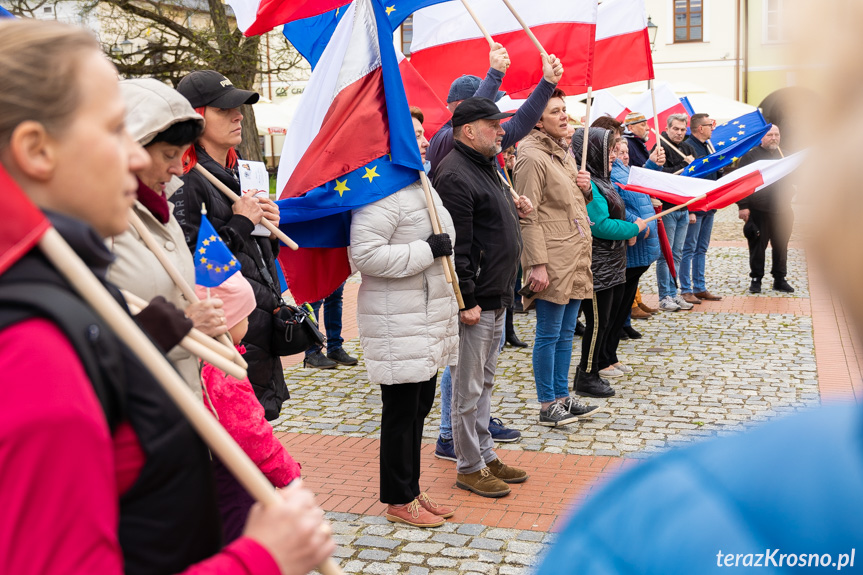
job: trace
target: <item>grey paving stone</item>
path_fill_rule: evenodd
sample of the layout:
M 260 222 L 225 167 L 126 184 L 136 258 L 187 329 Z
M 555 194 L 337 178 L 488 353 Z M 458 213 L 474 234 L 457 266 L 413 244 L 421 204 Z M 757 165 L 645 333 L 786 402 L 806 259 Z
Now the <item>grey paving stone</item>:
M 476 524 L 462 524 L 457 530 L 456 532 L 463 535 L 468 535 L 473 536 L 480 535 L 487 527 L 482 525 Z
M 469 546 L 470 548 L 486 550 L 495 551 L 499 550 L 503 545 L 503 541 L 496 540 L 480 537 L 476 537 L 470 541 Z
M 435 534 L 432 538 L 433 541 L 443 543 L 449 546 L 455 546 L 460 547 L 466 544 L 469 538 L 468 536 L 449 533 L 444 533 L 440 534 Z
M 433 554 L 439 553 L 445 548 L 445 544 L 433 543 L 428 543 L 410 542 L 403 549 L 404 552 L 412 553 Z
M 382 561 L 386 560 L 391 556 L 392 552 L 379 549 L 363 549 L 358 553 L 358 558 L 362 560 L 375 561 Z
M 359 547 L 378 547 L 386 549 L 393 549 L 399 545 L 398 541 L 378 536 L 364 536 L 356 539 L 355 545 Z

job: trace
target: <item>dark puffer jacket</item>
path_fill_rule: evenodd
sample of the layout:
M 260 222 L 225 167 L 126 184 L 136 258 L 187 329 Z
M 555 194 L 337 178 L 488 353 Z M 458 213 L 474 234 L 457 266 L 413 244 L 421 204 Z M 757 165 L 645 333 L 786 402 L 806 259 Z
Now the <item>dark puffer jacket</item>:
M 248 218 L 233 213 L 231 202 L 199 173 L 193 170 L 183 176 L 184 185 L 169 198 L 175 204 L 174 215 L 184 231 L 187 244 L 194 252 L 201 218 L 201 205 L 205 203 L 208 218 L 242 266 L 241 271 L 254 290 L 257 306 L 250 316 L 248 331 L 244 339 L 246 352 L 243 356 L 249 365 L 247 373 L 257 397 L 263 406 L 267 420 L 277 419 L 282 404 L 289 396 L 284 379 L 280 358 L 271 352 L 272 329 L 272 314 L 280 304 L 279 282 L 275 262 L 279 247 L 277 242 L 264 237 L 251 236 L 254 226 Z M 201 147 L 196 145 L 197 161 L 208 171 L 239 195 L 240 187 L 236 174 L 218 164 Z M 270 286 L 267 275 L 276 289 Z
M 625 204 L 612 184 L 609 160 L 612 146 L 614 142 L 614 132 L 600 128 L 590 128 L 588 139 L 587 169 L 590 173 L 593 190 L 593 198 L 587 206 L 593 237 L 591 266 L 594 280 L 594 293 L 626 282 L 626 240 L 638 234 L 638 226 L 625 220 Z M 584 130 L 580 128 L 574 134 L 572 140 L 572 151 L 577 158 L 581 158 L 584 138 Z

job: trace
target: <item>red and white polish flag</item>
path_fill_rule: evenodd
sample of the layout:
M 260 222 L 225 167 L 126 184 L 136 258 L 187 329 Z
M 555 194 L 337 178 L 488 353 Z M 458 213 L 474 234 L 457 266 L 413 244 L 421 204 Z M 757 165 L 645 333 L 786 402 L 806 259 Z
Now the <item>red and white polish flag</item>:
M 446 2 L 414 12 L 411 62 L 445 102 L 452 81 L 466 73 L 484 78 L 489 68 L 489 45 L 461 2 Z M 597 0 L 511 0 L 512 5 L 525 20 L 546 51 L 560 58 L 564 67 L 564 75 L 558 86 L 569 93 L 583 93 L 590 84 L 597 11 Z M 471 7 L 493 38 L 507 49 L 512 64 L 505 76 L 501 88 L 513 99 L 526 98 L 542 78 L 542 59 L 536 48 L 513 15 L 500 0 L 471 0 Z
M 589 122 L 591 123 L 598 118 L 606 115 L 611 117 L 620 122 L 623 122 L 626 116 L 631 110 L 607 90 L 602 90 L 593 94 Z
M 606 0 L 599 5 L 597 19 L 592 84 L 594 89 L 602 89 L 638 81 L 654 79 L 654 72 L 650 44 L 647 28 L 647 20 L 644 0 Z
M 724 208 L 780 180 L 795 170 L 805 158 L 806 154 L 805 150 L 779 160 L 761 160 L 738 169 L 715 181 L 686 177 L 635 167 L 631 168 L 628 182 L 623 188 L 631 191 L 643 193 L 676 205 L 682 204 L 706 194 L 705 198 L 688 206 L 690 211 L 704 211 Z
M 687 114 L 686 109 L 676 94 L 667 83 L 657 83 L 655 87 L 656 99 L 656 107 L 660 132 L 665 131 L 668 117 L 674 114 Z M 628 106 L 633 112 L 641 113 L 647 118 L 650 129 L 650 135 L 646 144 L 648 149 L 652 149 L 656 143 L 657 137 L 653 134 L 654 126 L 653 118 L 654 114 L 651 92 L 648 90 L 631 101 Z
M 288 22 L 320 15 L 350 3 L 352 0 L 225 0 L 231 7 L 235 15 L 238 27 L 246 37 L 264 34 Z

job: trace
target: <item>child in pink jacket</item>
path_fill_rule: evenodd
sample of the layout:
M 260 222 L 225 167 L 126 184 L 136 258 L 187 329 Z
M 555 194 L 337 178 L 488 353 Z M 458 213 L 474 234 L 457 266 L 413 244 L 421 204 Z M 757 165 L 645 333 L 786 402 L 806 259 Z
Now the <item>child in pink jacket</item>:
M 294 460 L 274 435 L 273 429 L 264 416 L 264 409 L 257 399 L 248 379 L 239 380 L 203 362 L 202 379 L 205 403 L 221 424 L 276 488 L 284 487 L 300 476 L 301 465 Z M 213 461 L 219 507 L 222 518 L 225 544 L 240 536 L 254 500 L 236 480 L 227 468 L 213 456 Z M 240 342 L 247 332 L 249 314 L 257 307 L 251 285 L 238 271 L 218 287 L 211 289 L 211 296 L 223 300 L 226 324 L 234 342 Z M 205 287 L 197 286 L 196 291 L 202 299 L 207 296 Z M 245 348 L 241 345 L 236 345 L 239 352 L 244 354 Z

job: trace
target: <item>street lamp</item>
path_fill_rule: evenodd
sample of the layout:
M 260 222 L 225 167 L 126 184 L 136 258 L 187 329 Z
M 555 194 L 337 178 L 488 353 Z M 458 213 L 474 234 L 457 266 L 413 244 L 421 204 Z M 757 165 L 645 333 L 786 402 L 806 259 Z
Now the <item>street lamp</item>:
M 134 43 L 127 38 L 122 42 L 120 43 L 121 51 L 124 56 L 131 55 L 134 48 Z
M 652 51 L 655 50 L 655 46 L 656 38 L 658 30 L 658 26 L 653 22 L 651 17 L 648 15 L 647 28 L 648 35 L 650 46 Z

